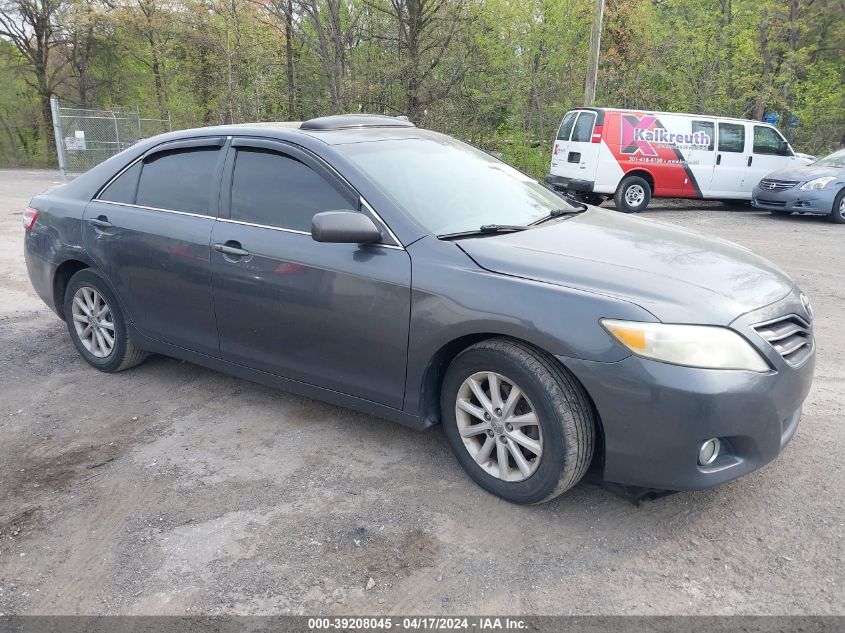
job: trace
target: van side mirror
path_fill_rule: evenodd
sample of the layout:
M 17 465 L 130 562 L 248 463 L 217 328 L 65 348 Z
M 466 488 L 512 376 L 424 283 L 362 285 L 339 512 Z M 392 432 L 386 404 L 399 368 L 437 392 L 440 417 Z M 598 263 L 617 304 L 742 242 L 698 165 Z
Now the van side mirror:
M 779 145 L 778 150 L 778 154 L 782 156 L 789 156 L 793 155 L 788 142 L 784 140 L 782 140 Z
M 345 243 L 372 244 L 380 242 L 382 238 L 381 232 L 370 218 L 362 213 L 349 210 L 328 211 L 315 214 L 312 219 L 311 234 L 313 240 L 318 242 L 333 243 Z

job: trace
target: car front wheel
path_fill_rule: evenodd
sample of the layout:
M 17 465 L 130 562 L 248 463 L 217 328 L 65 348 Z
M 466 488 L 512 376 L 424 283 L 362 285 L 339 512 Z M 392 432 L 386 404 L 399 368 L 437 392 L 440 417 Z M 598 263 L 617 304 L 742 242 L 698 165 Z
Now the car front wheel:
M 83 269 L 72 276 L 65 291 L 64 302 L 64 314 L 69 333 L 75 346 L 84 360 L 94 367 L 105 372 L 118 372 L 138 364 L 146 358 L 147 353 L 137 348 L 129 336 L 124 316 L 116 298 L 102 277 L 90 269 Z
M 441 407 L 445 433 L 459 462 L 472 479 L 483 488 L 511 502 L 526 504 L 550 500 L 572 487 L 584 476 L 593 456 L 595 425 L 593 413 L 587 396 L 580 384 L 553 358 L 525 344 L 507 339 L 491 339 L 472 346 L 457 356 L 448 369 L 441 392 Z

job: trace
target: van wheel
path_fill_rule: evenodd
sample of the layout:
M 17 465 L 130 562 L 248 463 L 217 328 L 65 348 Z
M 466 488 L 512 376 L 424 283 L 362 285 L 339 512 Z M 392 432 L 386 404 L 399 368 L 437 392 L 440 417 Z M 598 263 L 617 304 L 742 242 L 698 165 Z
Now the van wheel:
M 71 339 L 80 354 L 86 362 L 100 371 L 109 372 L 118 372 L 136 365 L 146 359 L 147 353 L 137 348 L 129 336 L 125 318 L 118 301 L 108 285 L 100 275 L 90 269 L 84 269 L 71 276 L 64 297 L 64 311 L 66 323 Z
M 828 217 L 829 220 L 835 223 L 845 224 L 845 189 L 842 189 L 836 197 L 830 214 Z
M 473 480 L 484 489 L 511 502 L 523 504 L 540 503 L 556 497 L 576 484 L 584 475 L 592 459 L 595 441 L 595 420 L 587 394 L 571 374 L 552 357 L 521 342 L 497 338 L 481 342 L 468 348 L 456 357 L 448 368 L 441 390 L 441 411 L 445 434 L 458 461 Z
M 626 213 L 633 213 L 643 211 L 649 204 L 652 194 L 651 188 L 649 184 L 645 179 L 638 176 L 628 176 L 622 180 L 614 196 L 614 202 L 617 210 Z

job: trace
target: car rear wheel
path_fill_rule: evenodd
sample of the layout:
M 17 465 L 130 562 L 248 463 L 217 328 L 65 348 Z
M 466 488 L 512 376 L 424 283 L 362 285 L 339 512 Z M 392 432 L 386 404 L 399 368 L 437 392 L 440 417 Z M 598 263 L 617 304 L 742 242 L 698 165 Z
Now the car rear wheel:
M 614 202 L 617 210 L 627 213 L 631 213 L 643 211 L 649 204 L 652 194 L 651 187 L 645 179 L 638 176 L 628 176 L 622 180 L 614 196 Z
M 457 356 L 448 369 L 441 392 L 441 409 L 445 433 L 459 462 L 472 479 L 484 489 L 509 501 L 522 504 L 537 503 L 552 499 L 575 485 L 584 475 L 592 459 L 595 433 L 594 417 L 588 397 L 578 382 L 553 358 L 525 344 L 505 339 L 491 339 L 472 346 Z
M 843 189 L 835 198 L 831 213 L 828 217 L 832 222 L 841 224 L 845 223 L 845 189 Z
M 85 269 L 74 274 L 69 281 L 64 298 L 64 311 L 66 323 L 72 340 L 83 359 L 92 366 L 104 372 L 118 372 L 138 364 L 146 358 L 147 353 L 137 348 L 129 336 L 125 320 L 118 301 L 102 277 L 90 269 Z

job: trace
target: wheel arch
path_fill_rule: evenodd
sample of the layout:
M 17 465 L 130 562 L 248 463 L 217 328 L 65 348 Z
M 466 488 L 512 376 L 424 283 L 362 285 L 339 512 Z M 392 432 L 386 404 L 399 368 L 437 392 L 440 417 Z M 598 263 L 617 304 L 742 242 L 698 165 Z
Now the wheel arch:
M 420 387 L 420 414 L 429 426 L 441 423 L 440 400 L 440 393 L 445 374 L 453 360 L 463 351 L 473 345 L 482 341 L 496 338 L 508 340 L 528 347 L 540 354 L 544 355 L 561 368 L 576 382 L 582 387 L 591 407 L 596 426 L 596 442 L 592 464 L 599 464 L 603 470 L 604 458 L 604 431 L 601 417 L 592 396 L 579 378 L 554 356 L 530 341 L 514 336 L 492 332 L 480 332 L 460 336 L 445 343 L 432 355 L 425 369 Z
M 631 176 L 637 176 L 643 178 L 650 186 L 652 195 L 654 194 L 655 186 L 655 182 L 653 174 L 644 168 L 638 168 L 625 172 L 617 187 L 617 191 L 619 191 L 625 179 Z
M 94 267 L 91 262 L 78 257 L 72 257 L 65 260 L 58 265 L 54 274 L 52 287 L 53 291 L 53 301 L 56 313 L 63 320 L 65 319 L 64 308 L 64 296 L 68 283 L 72 276 L 81 270 Z

